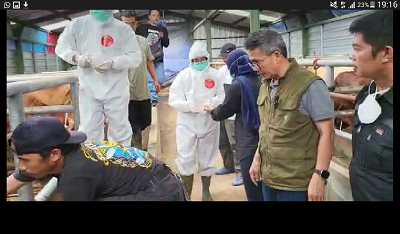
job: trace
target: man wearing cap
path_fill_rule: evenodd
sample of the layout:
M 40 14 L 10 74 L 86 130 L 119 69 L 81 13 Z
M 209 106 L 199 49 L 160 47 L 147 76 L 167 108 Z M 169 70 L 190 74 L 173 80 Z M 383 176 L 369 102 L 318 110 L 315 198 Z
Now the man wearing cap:
M 236 142 L 234 132 L 235 134 L 235 114 L 227 119 L 221 121 L 220 127 L 219 150 L 223 160 L 223 167 L 216 171 L 216 175 L 222 175 L 231 173 L 236 172 L 237 174 L 232 183 L 233 186 L 238 186 L 243 185 L 243 179 L 240 173 L 240 166 L 236 156 L 235 146 Z M 232 82 L 232 78 L 229 72 L 229 70 L 226 64 L 226 60 L 230 52 L 236 49 L 235 45 L 231 43 L 227 43 L 221 47 L 220 54 L 220 58 L 224 60 L 225 65 L 221 67 L 218 71 L 219 76 L 222 81 L 224 85 L 225 95 L 229 86 Z
M 18 157 L 18 170 L 7 178 L 7 195 L 15 191 L 25 184 L 49 175 L 57 176 L 59 188 L 63 201 L 186 201 L 187 195 L 179 177 L 166 165 L 146 152 L 138 149 L 129 147 L 125 148 L 115 142 L 99 141 L 86 141 L 86 134 L 78 131 L 67 131 L 59 120 L 53 117 L 35 117 L 20 124 L 13 132 L 8 142 L 11 148 Z

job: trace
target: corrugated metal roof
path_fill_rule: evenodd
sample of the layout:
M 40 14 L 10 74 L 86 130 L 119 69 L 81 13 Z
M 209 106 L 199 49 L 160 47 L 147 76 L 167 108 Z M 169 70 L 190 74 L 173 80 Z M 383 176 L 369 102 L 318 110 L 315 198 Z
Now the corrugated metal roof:
M 57 23 L 73 18 L 88 14 L 88 10 L 52 10 L 54 11 L 46 10 L 7 10 L 7 18 L 9 21 L 22 22 L 28 25 L 34 24 L 36 26 L 42 27 L 46 25 Z M 220 10 L 210 19 L 217 23 L 223 23 L 227 25 L 231 25 L 234 27 L 241 26 L 245 28 L 249 28 L 249 19 L 243 16 L 228 13 L 229 10 Z M 178 22 L 178 18 L 183 18 L 187 19 L 200 20 L 205 17 L 205 10 L 163 10 L 166 18 L 170 19 L 174 22 Z M 284 14 L 272 11 L 261 10 L 261 15 L 271 16 L 276 17 L 283 17 L 286 15 Z M 149 10 L 135 10 L 139 17 L 146 20 L 146 16 Z M 239 11 L 248 13 L 250 10 L 239 10 Z M 261 22 L 265 23 L 261 16 Z M 286 12 L 290 12 L 288 9 Z
M 39 10 L 7 10 L 7 18 L 12 20 L 14 19 L 22 21 L 25 21 L 40 17 L 49 15 L 53 14 L 53 13 L 49 11 Z
M 7 19 L 10 21 L 25 23 L 28 27 L 34 25 L 40 27 L 60 23 L 60 28 L 55 28 L 54 32 L 61 32 L 66 24 L 61 22 L 88 14 L 89 10 L 7 10 Z M 338 14 L 339 10 L 334 13 L 330 11 L 313 11 L 287 10 L 260 10 L 260 22 L 262 27 L 281 20 L 283 20 L 285 26 L 283 31 L 293 28 L 297 28 L 298 21 L 297 17 L 289 17 L 299 13 L 307 13 L 308 23 L 312 23 L 312 21 L 318 21 L 333 17 Z M 250 24 L 249 15 L 250 10 L 210 10 L 212 13 L 210 19 L 213 23 L 213 25 L 234 28 L 245 31 L 249 31 Z M 205 10 L 161 10 L 164 12 L 165 18 L 168 22 L 180 22 L 183 20 L 191 20 L 195 22 L 199 22 L 205 18 Z M 137 14 L 142 21 L 147 21 L 147 16 L 148 10 L 135 10 Z M 347 14 L 348 12 L 342 13 Z
M 74 18 L 74 14 L 81 12 L 88 11 L 86 10 L 7 10 L 7 20 L 17 23 L 22 23 L 29 26 L 37 26 L 39 27 L 51 23 L 65 20 L 69 19 Z
M 61 17 L 55 19 L 42 22 L 37 24 L 37 25 L 41 27 L 52 24 L 59 23 L 68 19 L 64 18 L 64 17 L 59 18 Z M 89 10 L 85 10 L 87 11 L 84 11 L 68 15 L 67 17 L 71 18 L 72 19 L 83 16 L 89 14 Z

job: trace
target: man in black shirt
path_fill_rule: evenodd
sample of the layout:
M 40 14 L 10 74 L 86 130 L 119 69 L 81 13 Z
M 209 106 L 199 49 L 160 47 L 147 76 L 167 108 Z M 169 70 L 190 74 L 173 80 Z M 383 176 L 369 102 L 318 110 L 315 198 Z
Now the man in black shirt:
M 165 81 L 164 60 L 163 61 L 164 55 L 163 49 L 168 47 L 170 42 L 169 41 L 168 32 L 164 23 L 164 21 L 159 20 L 162 15 L 162 10 L 149 10 L 148 16 L 149 20 L 149 23 L 139 25 L 136 30 L 135 33 L 142 36 L 146 38 L 150 46 L 152 53 L 154 57 L 154 63 L 158 80 L 161 84 Z M 151 77 L 148 73 L 148 79 L 151 95 L 153 106 L 155 106 L 158 102 L 158 97 L 154 83 L 153 79 Z
M 134 148 L 124 148 L 115 142 L 97 141 L 86 142 L 86 135 L 82 132 L 66 130 L 59 120 L 53 117 L 35 117 L 19 125 L 13 132 L 9 141 L 10 148 L 18 155 L 19 162 L 17 171 L 7 179 L 7 195 L 25 184 L 52 174 L 58 178 L 59 188 L 63 201 L 185 201 L 187 196 L 179 176 L 172 172 L 170 168 L 147 152 Z
M 373 81 L 362 89 L 358 95 L 355 102 L 356 106 L 355 109 L 354 126 L 352 136 L 353 156 L 350 165 L 350 182 L 354 201 L 393 201 L 393 11 L 378 11 L 352 22 L 349 32 L 354 33 L 353 46 L 354 50 L 351 56 L 358 76 L 371 78 Z

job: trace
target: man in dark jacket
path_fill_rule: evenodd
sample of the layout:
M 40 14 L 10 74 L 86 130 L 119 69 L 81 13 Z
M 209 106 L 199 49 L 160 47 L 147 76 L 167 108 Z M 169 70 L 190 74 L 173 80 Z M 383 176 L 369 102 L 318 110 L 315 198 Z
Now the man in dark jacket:
M 393 201 L 393 85 L 393 11 L 378 11 L 352 22 L 350 28 L 350 32 L 354 33 L 353 45 L 354 51 L 351 56 L 358 76 L 371 78 L 373 81 L 362 89 L 355 100 L 356 108 L 354 119 L 354 126 L 352 136 L 353 156 L 351 161 L 349 170 L 350 174 L 350 182 L 354 201 Z
M 263 201 L 262 186 L 253 184 L 250 177 L 249 172 L 258 143 L 258 130 L 260 122 L 258 115 L 257 103 L 256 102 L 261 82 L 258 76 L 253 70 L 250 65 L 250 61 L 246 53 L 243 50 L 237 49 L 230 53 L 227 59 L 227 65 L 231 75 L 234 79 L 227 92 L 224 102 L 213 110 L 208 110 L 215 121 L 220 121 L 228 118 L 236 114 L 235 123 L 236 149 L 237 156 L 240 164 L 243 180 L 248 201 Z

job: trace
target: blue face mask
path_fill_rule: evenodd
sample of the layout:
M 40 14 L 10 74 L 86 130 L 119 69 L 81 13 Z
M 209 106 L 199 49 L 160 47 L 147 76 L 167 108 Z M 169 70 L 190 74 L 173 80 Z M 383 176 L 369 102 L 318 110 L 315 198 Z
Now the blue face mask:
M 203 61 L 196 63 L 192 63 L 192 68 L 198 71 L 201 71 L 205 69 L 208 65 L 208 61 L 206 60 L 204 61 Z
M 90 13 L 97 21 L 101 22 L 105 22 L 112 17 L 112 11 L 108 10 L 91 10 Z

